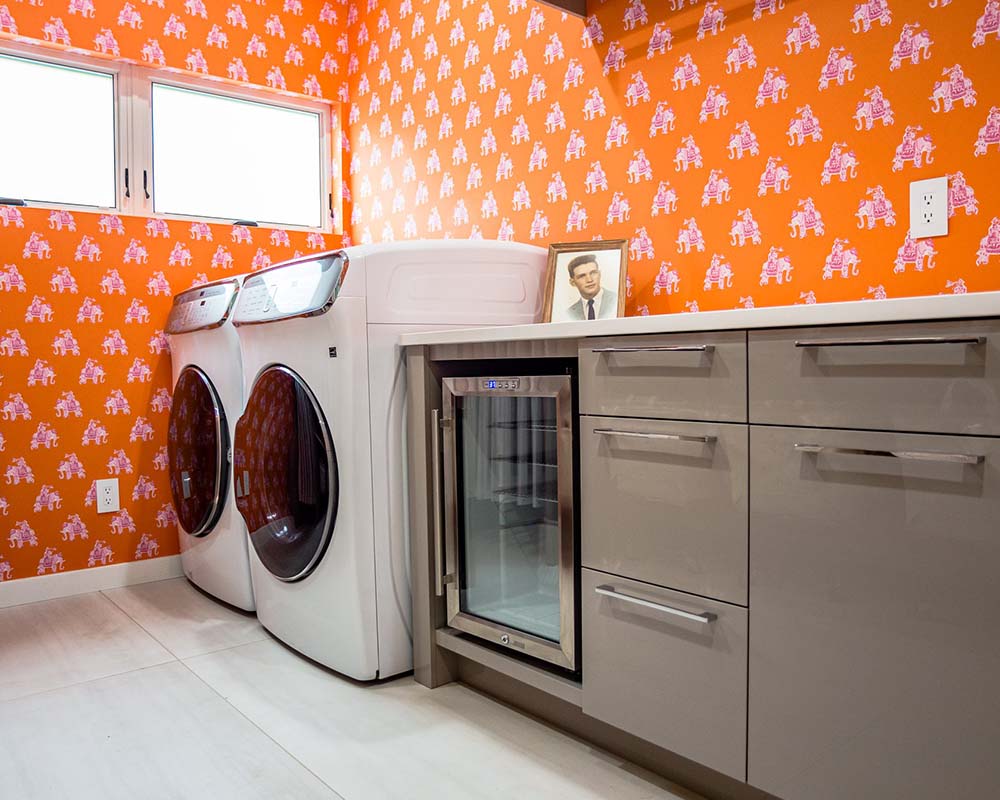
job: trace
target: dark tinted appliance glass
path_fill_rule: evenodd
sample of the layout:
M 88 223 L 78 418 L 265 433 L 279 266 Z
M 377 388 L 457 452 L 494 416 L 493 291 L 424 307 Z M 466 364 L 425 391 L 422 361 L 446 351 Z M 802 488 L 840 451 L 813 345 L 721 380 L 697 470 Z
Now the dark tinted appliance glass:
M 226 455 L 229 446 L 226 421 L 219 398 L 207 377 L 200 369 L 189 366 L 183 369 L 175 386 L 171 408 L 168 435 L 169 478 L 172 497 L 180 525 L 190 535 L 203 535 L 211 531 L 218 519 L 225 500 L 228 481 L 228 465 Z
M 335 523 L 338 500 L 338 481 L 336 455 L 325 424 L 309 390 L 297 375 L 283 367 L 271 367 L 262 373 L 254 385 L 244 413 L 237 425 L 234 450 L 237 507 L 246 521 L 251 542 L 263 565 L 274 575 L 283 580 L 295 580 L 306 576 L 318 562 L 327 546 Z

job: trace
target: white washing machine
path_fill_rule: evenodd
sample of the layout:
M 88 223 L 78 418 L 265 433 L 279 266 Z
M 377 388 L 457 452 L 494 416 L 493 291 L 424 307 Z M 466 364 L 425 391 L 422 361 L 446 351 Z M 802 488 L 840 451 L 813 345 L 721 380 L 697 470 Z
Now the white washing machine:
M 360 246 L 288 261 L 246 278 L 234 316 L 243 356 L 247 403 L 236 429 L 234 452 L 237 504 L 249 531 L 258 617 L 268 630 L 299 652 L 337 671 L 360 680 L 384 678 L 412 669 L 411 613 L 405 491 L 404 412 L 405 384 L 399 334 L 416 330 L 535 322 L 540 315 L 546 251 L 532 246 L 498 242 L 445 240 Z
M 243 409 L 243 373 L 238 338 L 231 318 L 242 280 L 239 276 L 198 286 L 175 295 L 165 331 L 169 335 L 174 386 L 168 432 L 168 467 L 171 492 L 177 517 L 182 564 L 186 576 L 204 591 L 229 604 L 248 611 L 255 610 L 245 523 L 236 508 L 232 489 L 231 444 L 236 422 Z

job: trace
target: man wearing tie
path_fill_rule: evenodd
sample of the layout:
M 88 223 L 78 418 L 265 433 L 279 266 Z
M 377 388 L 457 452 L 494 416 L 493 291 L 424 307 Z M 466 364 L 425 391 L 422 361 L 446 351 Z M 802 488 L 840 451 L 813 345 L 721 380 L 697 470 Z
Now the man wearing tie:
M 601 272 L 595 254 L 585 254 L 576 257 L 569 261 L 568 266 L 570 284 L 579 292 L 581 298 L 567 309 L 567 320 L 588 320 L 613 318 L 617 316 L 618 297 L 615 292 L 601 288 Z

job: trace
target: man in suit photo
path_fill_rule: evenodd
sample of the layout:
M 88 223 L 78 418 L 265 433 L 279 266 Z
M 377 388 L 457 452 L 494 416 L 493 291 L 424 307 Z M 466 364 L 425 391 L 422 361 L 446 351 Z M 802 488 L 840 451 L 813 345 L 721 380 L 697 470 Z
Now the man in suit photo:
M 616 292 L 601 288 L 601 271 L 596 256 L 592 253 L 578 255 L 568 262 L 569 282 L 579 293 L 580 298 L 567 309 L 567 320 L 588 320 L 613 318 L 617 317 L 618 297 Z

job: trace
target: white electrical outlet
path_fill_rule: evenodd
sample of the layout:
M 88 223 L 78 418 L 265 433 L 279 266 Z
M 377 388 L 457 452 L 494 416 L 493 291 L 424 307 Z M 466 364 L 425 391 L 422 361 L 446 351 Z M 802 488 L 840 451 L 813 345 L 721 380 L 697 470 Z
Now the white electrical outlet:
M 116 512 L 120 510 L 119 489 L 119 483 L 117 478 L 96 480 L 97 510 L 97 514 Z
M 910 186 L 910 237 L 915 239 L 948 235 L 948 177 L 941 177 L 912 182 Z

